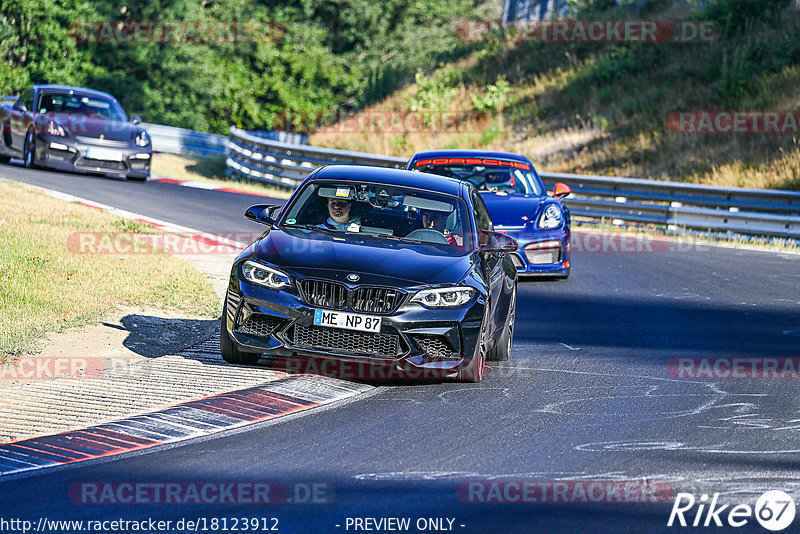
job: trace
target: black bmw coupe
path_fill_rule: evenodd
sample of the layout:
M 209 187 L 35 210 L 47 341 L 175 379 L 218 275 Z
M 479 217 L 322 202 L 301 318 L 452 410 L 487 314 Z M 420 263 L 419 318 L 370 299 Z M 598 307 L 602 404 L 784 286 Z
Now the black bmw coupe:
M 480 194 L 471 184 L 455 179 L 400 170 L 357 166 L 330 166 L 317 169 L 301 184 L 284 207 L 259 204 L 248 209 L 245 217 L 268 226 L 266 232 L 239 255 L 233 264 L 221 324 L 220 342 L 223 358 L 230 363 L 256 364 L 262 356 L 288 359 L 311 357 L 391 370 L 400 376 L 479 381 L 484 377 L 486 360 L 508 360 L 513 336 L 517 270 L 509 254 L 518 248 L 513 238 L 493 231 L 491 220 Z

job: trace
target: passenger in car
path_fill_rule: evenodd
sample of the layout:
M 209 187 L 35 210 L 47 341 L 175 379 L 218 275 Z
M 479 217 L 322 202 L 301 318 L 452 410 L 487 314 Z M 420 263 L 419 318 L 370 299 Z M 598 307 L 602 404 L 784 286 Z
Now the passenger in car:
M 325 222 L 318 226 L 326 227 L 342 231 L 347 231 L 352 224 L 361 225 L 360 217 L 351 215 L 352 202 L 346 199 L 332 198 L 327 199 L 327 207 L 329 216 Z

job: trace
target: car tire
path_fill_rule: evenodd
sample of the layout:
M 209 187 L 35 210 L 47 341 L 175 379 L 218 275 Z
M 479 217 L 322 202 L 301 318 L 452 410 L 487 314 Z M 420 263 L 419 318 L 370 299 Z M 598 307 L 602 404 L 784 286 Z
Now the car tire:
M 23 150 L 23 160 L 26 168 L 37 168 L 36 161 L 36 151 L 35 153 L 36 136 L 34 130 L 29 130 L 26 135 Z
M 11 158 L 10 156 L 4 155 L 0 155 L 0 164 L 7 164 L 10 162 Z
M 492 361 L 506 361 L 509 359 L 512 345 L 515 316 L 515 312 L 517 288 L 515 283 L 512 295 L 510 309 L 506 324 L 501 334 L 494 347 L 488 353 L 487 360 Z
M 475 383 L 479 382 L 485 377 L 486 351 L 486 329 L 487 319 L 485 316 L 481 325 L 481 329 L 478 341 L 475 348 L 475 353 L 469 364 L 458 371 L 456 378 L 457 381 Z
M 223 310 L 220 327 L 220 349 L 223 360 L 232 364 L 249 365 L 253 365 L 257 364 L 260 358 L 260 354 L 256 353 L 241 351 L 238 346 L 231 338 L 227 329 L 227 303 L 223 306 Z

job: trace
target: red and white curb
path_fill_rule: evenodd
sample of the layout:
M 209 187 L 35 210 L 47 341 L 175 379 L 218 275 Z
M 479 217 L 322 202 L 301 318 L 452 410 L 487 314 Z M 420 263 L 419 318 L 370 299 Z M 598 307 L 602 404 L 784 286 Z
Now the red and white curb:
M 339 401 L 374 389 L 370 386 L 338 380 L 300 375 L 296 377 L 288 376 L 264 385 L 215 395 L 183 403 L 164 409 L 82 429 L 0 445 L 0 478 L 41 469 L 102 458 L 187 440 L 224 431 L 302 411 Z

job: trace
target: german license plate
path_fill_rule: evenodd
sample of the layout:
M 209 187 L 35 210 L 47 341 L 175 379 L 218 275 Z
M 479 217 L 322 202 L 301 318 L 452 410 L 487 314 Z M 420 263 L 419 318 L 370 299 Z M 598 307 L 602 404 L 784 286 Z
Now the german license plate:
M 110 161 L 123 161 L 123 155 L 120 151 L 98 148 L 86 148 L 86 158 Z
M 375 333 L 380 332 L 382 318 L 345 312 L 315 309 L 314 321 L 314 325 L 318 326 L 347 329 Z

